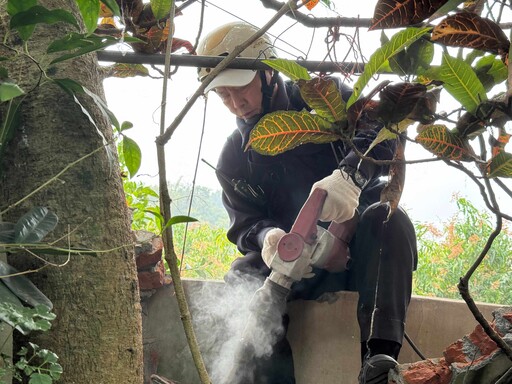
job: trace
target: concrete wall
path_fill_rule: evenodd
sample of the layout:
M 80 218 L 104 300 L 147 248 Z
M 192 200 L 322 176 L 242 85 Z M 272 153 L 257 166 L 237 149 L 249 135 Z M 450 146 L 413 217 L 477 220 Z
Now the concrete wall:
M 288 333 L 294 356 L 297 384 L 324 383 L 333 383 L 356 384 L 360 363 L 359 330 L 356 318 L 357 294 L 349 292 L 339 292 L 337 300 L 333 304 L 310 301 L 296 301 L 289 304 L 290 323 Z M 172 286 L 164 286 L 143 302 L 143 326 L 147 361 L 146 368 L 150 371 L 184 384 L 192 384 L 199 383 L 184 334 Z M 420 297 L 413 297 L 409 310 L 406 328 L 407 333 L 426 357 L 441 357 L 445 347 L 473 330 L 477 323 L 463 301 L 445 300 Z M 209 371 L 219 351 L 215 343 L 215 331 L 226 325 L 217 319 L 205 317 L 203 309 L 211 304 L 212 308 L 216 308 L 213 298 L 222 296 L 224 286 L 222 282 L 210 282 L 187 280 L 184 283 L 196 327 L 195 327 Z M 405 340 L 399 362 L 412 362 L 420 360 Z M 487 319 L 492 319 L 492 311 L 500 306 L 481 304 L 479 308 Z M 217 309 L 222 309 L 227 304 L 219 302 Z

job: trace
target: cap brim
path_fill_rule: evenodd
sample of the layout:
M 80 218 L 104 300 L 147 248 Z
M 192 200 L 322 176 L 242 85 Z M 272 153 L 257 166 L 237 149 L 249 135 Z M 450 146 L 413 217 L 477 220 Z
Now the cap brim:
M 239 87 L 244 86 L 250 83 L 254 78 L 257 72 L 256 71 L 241 69 L 226 69 L 213 79 L 211 83 L 206 87 L 204 93 L 208 92 L 213 89 L 219 87 Z

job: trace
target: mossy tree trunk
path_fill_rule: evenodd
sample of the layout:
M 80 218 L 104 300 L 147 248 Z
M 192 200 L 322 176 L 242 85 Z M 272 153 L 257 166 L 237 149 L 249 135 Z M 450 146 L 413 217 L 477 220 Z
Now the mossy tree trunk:
M 3 215 L 4 221 L 15 221 L 34 206 L 46 206 L 59 216 L 59 225 L 50 235 L 54 240 L 65 237 L 60 243 L 97 250 L 114 250 L 94 255 L 72 255 L 70 261 L 63 267 L 48 267 L 30 275 L 31 280 L 52 300 L 57 317 L 50 331 L 30 337 L 33 342 L 58 354 L 64 372 L 60 382 L 68 384 L 96 383 L 101 384 L 142 383 L 142 337 L 139 296 L 128 210 L 125 201 L 115 147 L 111 146 L 109 156 L 106 147 L 76 165 L 47 187 Z M 10 77 L 28 93 L 21 107 L 21 121 L 8 145 L 0 164 L 0 212 L 26 195 L 51 178 L 69 164 L 101 147 L 103 143 L 97 130 L 69 95 L 49 81 L 37 86 L 40 74 L 38 66 L 26 55 L 17 60 L 0 62 L 8 70 Z M 94 54 L 56 64 L 49 72 L 55 78 L 71 78 L 103 98 L 103 91 L 97 63 Z M 53 25 L 38 25 L 28 45 L 31 56 L 44 64 L 46 48 L 51 41 L 73 30 L 66 24 L 58 23 Z M 84 97 L 79 100 L 87 108 L 99 129 L 108 141 L 113 140 L 111 127 L 91 100 Z M 41 262 L 30 256 L 11 255 L 8 261 L 21 271 L 41 267 Z M 60 0 L 39 0 L 40 4 L 50 9 L 64 8 L 78 15 L 74 1 Z M 5 36 L 8 23 L 5 0 L 0 0 L 0 35 Z M 60 264 L 66 260 L 65 256 L 47 256 L 50 262 Z M 0 56 L 12 57 L 14 52 L 0 46 Z M 22 49 L 19 41 L 15 48 Z

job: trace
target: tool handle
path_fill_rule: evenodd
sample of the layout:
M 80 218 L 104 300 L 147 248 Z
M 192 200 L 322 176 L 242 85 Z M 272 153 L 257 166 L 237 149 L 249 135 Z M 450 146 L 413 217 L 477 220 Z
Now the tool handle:
M 319 188 L 315 188 L 306 201 L 299 213 L 289 233 L 296 233 L 302 236 L 305 242 L 312 245 L 316 240 L 317 228 L 317 221 L 326 198 L 327 194 L 325 190 Z
M 306 243 L 311 245 L 317 240 L 317 222 L 327 194 L 325 190 L 316 187 L 310 195 L 302 207 L 289 233 L 285 234 L 280 240 L 277 247 L 279 256 L 283 261 L 291 262 L 300 257 Z

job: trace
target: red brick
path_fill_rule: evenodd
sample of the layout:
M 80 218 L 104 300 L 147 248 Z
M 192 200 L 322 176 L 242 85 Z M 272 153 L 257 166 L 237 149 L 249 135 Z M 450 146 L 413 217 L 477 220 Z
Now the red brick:
M 162 253 L 163 245 L 162 238 L 156 237 L 151 240 L 151 249 L 147 251 L 143 251 L 137 252 L 136 250 L 136 264 L 138 269 L 141 269 L 150 266 L 154 265 L 159 262 L 162 258 Z
M 447 363 L 444 359 L 440 359 L 436 362 L 430 360 L 426 360 L 415 363 L 408 366 L 408 369 L 402 372 L 402 376 L 407 384 L 448 384 L 451 379 L 452 373 Z
M 480 349 L 482 355 L 487 356 L 493 353 L 498 348 L 496 343 L 491 339 L 489 337 L 485 332 L 481 325 L 477 325 L 475 329 L 468 337 L 471 342 Z M 494 328 L 493 324 L 490 325 Z
M 454 362 L 467 362 L 467 361 L 466 357 L 463 351 L 463 341 L 460 339 L 450 345 L 444 350 L 443 354 L 446 361 L 446 362 L 450 364 Z
M 139 286 L 140 290 L 146 290 L 155 289 L 163 286 L 165 282 L 165 268 L 163 262 L 161 259 L 151 271 L 143 271 L 138 273 Z

